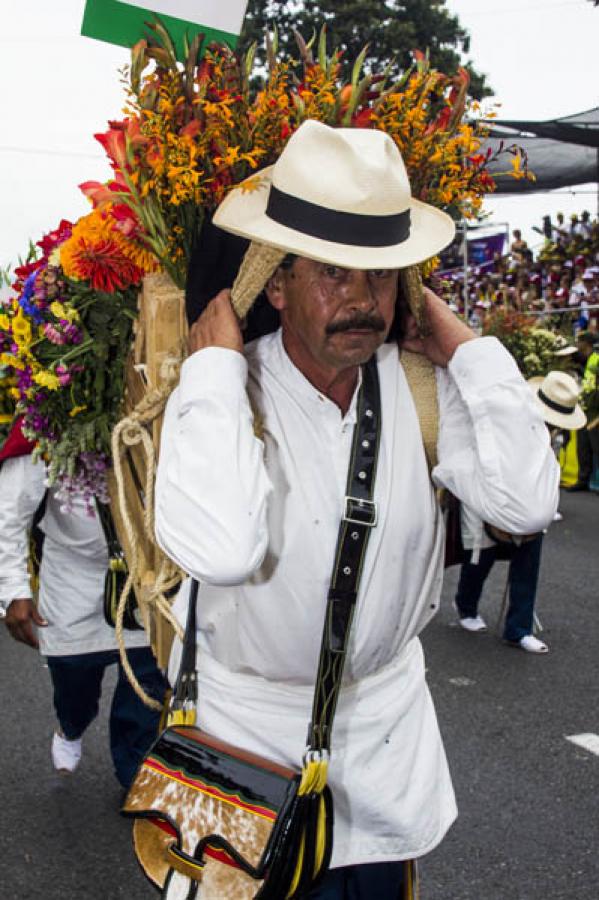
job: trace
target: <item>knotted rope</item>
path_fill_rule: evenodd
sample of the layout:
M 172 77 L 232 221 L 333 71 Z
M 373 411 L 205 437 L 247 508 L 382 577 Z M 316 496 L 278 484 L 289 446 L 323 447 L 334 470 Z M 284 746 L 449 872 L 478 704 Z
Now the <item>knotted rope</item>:
M 141 445 L 145 458 L 144 515 L 144 532 L 143 539 L 153 544 L 159 563 L 154 582 L 144 601 L 147 605 L 154 604 L 159 612 L 170 624 L 178 636 L 182 639 L 183 629 L 171 610 L 166 594 L 181 581 L 183 574 L 169 558 L 157 546 L 154 536 L 154 487 L 156 464 L 156 456 L 152 439 L 147 426 L 162 414 L 168 398 L 178 379 L 180 362 L 171 357 L 167 362 L 166 377 L 161 387 L 150 391 L 129 415 L 118 423 L 112 433 L 112 448 L 114 472 L 122 523 L 125 530 L 129 552 L 128 575 L 119 599 L 116 616 L 116 637 L 123 668 L 135 692 L 146 705 L 154 709 L 161 710 L 161 704 L 146 693 L 136 677 L 129 662 L 124 641 L 124 613 L 128 598 L 135 581 L 141 588 L 142 576 L 140 569 L 139 537 L 133 526 L 126 494 L 123 467 L 124 448 Z
M 180 368 L 183 360 L 181 356 L 171 355 L 162 364 L 160 372 L 160 386 L 149 391 L 131 412 L 116 425 L 112 434 L 112 453 L 120 516 L 126 535 L 129 553 L 128 560 L 128 575 L 118 602 L 115 627 L 117 643 L 123 668 L 137 696 L 150 708 L 159 710 L 163 707 L 143 689 L 130 665 L 124 640 L 124 614 L 129 594 L 135 583 L 141 589 L 143 578 L 140 563 L 139 536 L 134 528 L 126 495 L 123 462 L 126 448 L 140 445 L 144 454 L 145 470 L 144 540 L 152 543 L 159 563 L 153 585 L 147 589 L 143 602 L 146 607 L 153 606 L 170 624 L 179 638 L 183 639 L 183 629 L 173 613 L 166 594 L 179 584 L 185 574 L 159 549 L 154 536 L 154 488 L 156 469 L 156 452 L 148 427 L 162 415 L 168 399 L 179 379 Z M 244 318 L 255 300 L 286 254 L 281 250 L 252 243 L 247 251 L 232 289 L 231 299 L 234 310 L 240 321 Z

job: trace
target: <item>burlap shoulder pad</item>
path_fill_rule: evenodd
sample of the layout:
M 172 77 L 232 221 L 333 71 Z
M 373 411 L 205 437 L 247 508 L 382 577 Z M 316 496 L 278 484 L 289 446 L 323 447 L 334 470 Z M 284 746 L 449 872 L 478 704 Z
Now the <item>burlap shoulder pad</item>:
M 400 358 L 414 402 L 420 425 L 421 434 L 430 474 L 437 463 L 437 444 L 439 425 L 439 412 L 437 386 L 434 366 L 424 355 L 406 350 L 400 350 Z

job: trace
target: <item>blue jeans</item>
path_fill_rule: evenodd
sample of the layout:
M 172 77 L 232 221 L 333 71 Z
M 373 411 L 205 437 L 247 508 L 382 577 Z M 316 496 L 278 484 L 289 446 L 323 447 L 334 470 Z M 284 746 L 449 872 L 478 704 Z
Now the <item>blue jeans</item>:
M 412 891 L 412 875 L 413 863 L 387 862 L 341 867 L 328 872 L 320 886 L 305 896 L 305 900 L 408 900 L 416 895 Z
M 503 634 L 504 639 L 511 642 L 516 642 L 533 631 L 533 619 L 541 555 L 543 534 L 536 538 L 517 547 L 509 563 L 509 604 Z M 462 566 L 455 601 L 461 618 L 474 617 L 478 614 L 478 606 L 485 581 L 496 559 L 497 552 L 495 546 L 480 551 L 479 564 L 473 565 L 470 561 L 473 551 L 467 551 L 467 560 Z
M 159 725 L 160 713 L 145 706 L 133 690 L 120 663 L 118 650 L 110 650 L 70 656 L 48 656 L 47 661 L 53 685 L 55 711 L 64 736 L 70 740 L 79 739 L 98 713 L 103 675 L 107 666 L 118 663 L 118 679 L 112 700 L 110 715 L 110 749 L 117 779 L 125 789 L 129 787 L 143 757 L 156 736 Z M 129 649 L 128 654 L 134 673 L 148 694 L 162 703 L 166 685 L 165 679 L 157 667 L 149 647 Z

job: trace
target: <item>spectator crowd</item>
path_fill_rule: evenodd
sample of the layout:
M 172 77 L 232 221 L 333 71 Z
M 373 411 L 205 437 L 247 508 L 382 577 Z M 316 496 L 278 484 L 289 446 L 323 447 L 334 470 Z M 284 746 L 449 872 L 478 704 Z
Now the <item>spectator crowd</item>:
M 536 255 L 523 238 L 520 229 L 513 230 L 513 238 L 507 254 L 495 253 L 491 262 L 469 270 L 467 293 L 469 323 L 478 331 L 485 331 L 489 320 L 498 313 L 515 312 L 533 316 L 537 313 L 544 326 L 570 336 L 587 329 L 596 333 L 598 329 L 599 310 L 591 308 L 599 305 L 599 222 L 585 210 L 579 215 L 573 214 L 568 223 L 562 213 L 558 213 L 554 223 L 549 215 L 544 217 L 542 228 L 535 229 L 544 236 L 544 244 Z M 466 307 L 463 269 L 455 269 L 442 275 L 442 293 L 454 311 L 464 312 Z

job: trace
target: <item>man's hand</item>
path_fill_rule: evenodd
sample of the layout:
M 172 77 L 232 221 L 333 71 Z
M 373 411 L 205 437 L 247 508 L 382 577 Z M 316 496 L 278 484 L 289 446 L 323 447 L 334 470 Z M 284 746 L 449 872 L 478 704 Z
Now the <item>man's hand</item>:
M 6 611 L 5 623 L 12 637 L 16 640 L 37 649 L 39 645 L 33 626 L 45 627 L 49 624 L 38 612 L 31 598 L 16 598 L 11 602 Z
M 408 316 L 406 331 L 406 336 L 402 344 L 402 349 L 417 352 L 425 355 L 434 364 L 445 368 L 459 345 L 477 337 L 448 307 L 446 303 L 425 286 L 423 289 L 426 312 L 425 321 L 429 323 L 431 334 L 425 337 L 419 336 L 416 321 L 412 315 Z
M 207 347 L 222 347 L 243 353 L 243 340 L 238 320 L 232 307 L 230 290 L 226 289 L 218 294 L 208 305 L 204 311 L 191 327 L 189 335 L 188 347 L 190 354 Z

